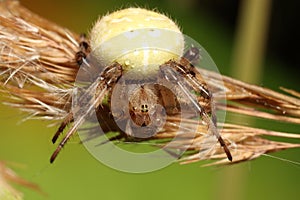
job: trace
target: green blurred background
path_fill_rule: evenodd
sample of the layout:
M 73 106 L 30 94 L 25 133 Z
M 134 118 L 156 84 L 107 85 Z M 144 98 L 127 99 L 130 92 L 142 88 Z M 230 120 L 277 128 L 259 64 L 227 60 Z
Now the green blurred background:
M 37 121 L 27 121 L 23 123 L 18 123 L 27 115 L 17 110 L 1 105 L 0 125 L 1 129 L 0 142 L 0 159 L 25 165 L 13 167 L 18 174 L 26 179 L 36 183 L 47 193 L 47 197 L 28 189 L 16 186 L 19 190 L 23 192 L 26 200 L 52 199 L 160 199 L 300 199 L 300 168 L 286 162 L 264 156 L 253 161 L 228 167 L 217 167 L 202 168 L 200 163 L 185 165 L 174 164 L 161 170 L 145 174 L 129 174 L 116 171 L 105 166 L 93 158 L 77 140 L 71 140 L 53 165 L 49 165 L 49 158 L 56 146 L 51 144 L 51 138 L 57 127 L 47 128 L 49 122 Z M 21 2 L 33 11 L 59 24 L 79 33 L 87 33 L 93 23 L 99 16 L 122 7 L 135 6 L 154 8 L 166 13 L 178 22 L 185 33 L 199 42 L 212 56 L 222 74 L 240 77 L 236 70 L 238 45 L 236 38 L 242 1 L 232 0 L 228 1 L 190 0 L 182 1 L 178 0 L 128 1 L 115 0 L 109 1 L 84 0 L 72 1 L 39 1 L 21 0 Z M 299 31 L 293 29 L 299 24 L 296 2 L 274 2 L 270 5 L 271 11 L 269 32 L 266 34 L 265 43 L 259 50 L 263 56 L 258 68 L 254 73 L 253 82 L 276 90 L 280 86 L 299 90 L 299 60 L 298 56 Z M 300 162 L 300 149 L 292 149 L 272 154 L 273 155 Z M 265 121 L 257 126 L 268 127 L 279 127 L 284 130 L 299 133 L 299 127 Z M 241 64 L 238 69 L 244 69 Z

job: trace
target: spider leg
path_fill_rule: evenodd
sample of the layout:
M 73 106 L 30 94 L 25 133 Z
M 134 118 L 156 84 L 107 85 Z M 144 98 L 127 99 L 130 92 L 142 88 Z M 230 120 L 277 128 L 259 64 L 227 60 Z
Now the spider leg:
M 53 137 L 52 139 L 52 143 L 55 143 L 58 138 L 68 124 L 72 122 L 74 120 L 73 115 L 73 113 L 71 112 L 69 113 L 68 113 L 64 120 L 61 124 L 57 131 Z
M 200 57 L 200 50 L 196 47 L 191 46 L 193 47 L 190 48 L 184 53 L 183 58 L 187 59 L 189 62 L 190 63 L 194 65 L 198 64 Z
M 79 51 L 75 54 L 75 59 L 77 63 L 79 66 L 83 63 L 83 59 L 87 58 L 86 57 L 90 52 L 91 51 L 90 46 L 88 42 L 85 34 L 81 34 L 80 37 L 79 47 Z
M 100 75 L 95 82 L 91 84 L 87 90 L 80 96 L 79 100 L 81 104 L 72 109 L 73 113 L 69 116 L 78 116 L 74 121 L 73 125 L 68 131 L 66 135 L 62 140 L 52 155 L 50 159 L 50 163 L 53 163 L 57 156 L 68 140 L 77 130 L 81 124 L 85 121 L 85 117 L 90 114 L 92 110 L 100 106 L 105 96 L 105 95 L 109 93 L 111 89 L 122 75 L 122 67 L 119 63 L 115 63 L 103 69 L 104 70 Z M 55 135 L 53 140 L 55 141 L 61 132 L 59 127 L 59 129 Z M 66 120 L 61 124 L 62 129 L 67 125 L 63 125 L 68 121 Z M 90 98 L 93 93 L 95 98 Z
M 196 107 L 204 121 L 208 124 L 209 129 L 213 135 L 215 135 L 227 156 L 228 160 L 232 161 L 232 156 L 227 146 L 217 129 L 217 118 L 215 114 L 215 110 L 214 105 L 212 100 L 213 96 L 212 95 L 207 88 L 205 84 L 200 82 L 196 77 L 200 75 L 194 67 L 188 63 L 187 59 L 183 59 L 178 63 L 172 60 L 160 66 L 160 69 L 165 78 L 172 82 L 173 82 L 179 86 L 184 94 L 188 97 L 195 107 Z M 191 94 L 187 88 L 186 83 L 191 86 L 195 91 L 200 93 L 205 99 L 211 100 L 211 119 L 203 107 L 199 103 Z M 185 78 L 183 82 L 178 76 L 178 73 L 182 75 Z

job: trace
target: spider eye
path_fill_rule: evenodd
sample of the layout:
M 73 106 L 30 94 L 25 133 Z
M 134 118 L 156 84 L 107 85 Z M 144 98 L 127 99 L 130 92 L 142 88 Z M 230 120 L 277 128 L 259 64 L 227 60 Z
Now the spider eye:
M 142 113 L 147 112 L 148 112 L 148 105 L 146 104 L 142 104 L 141 107 L 141 112 L 144 112 Z

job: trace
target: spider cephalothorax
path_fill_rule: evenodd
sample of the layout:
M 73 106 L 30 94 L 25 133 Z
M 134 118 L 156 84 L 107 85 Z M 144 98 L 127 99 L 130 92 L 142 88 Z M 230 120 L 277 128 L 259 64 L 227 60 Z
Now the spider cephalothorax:
M 208 132 L 217 137 L 229 160 L 232 160 L 230 152 L 218 131 L 216 126 L 217 120 L 214 108 L 213 97 L 198 71 L 193 65 L 194 61 L 199 58 L 199 51 L 195 48 L 190 48 L 184 55 L 184 39 L 178 26 L 171 20 L 167 17 L 159 13 L 139 8 L 130 8 L 115 12 L 109 15 L 102 17 L 95 25 L 91 32 L 90 39 L 90 43 L 83 39 L 80 44 L 81 51 L 76 54 L 76 59 L 77 63 L 89 62 L 86 58 L 91 50 L 91 55 L 96 59 L 96 63 L 101 63 L 104 67 L 91 87 L 96 88 L 95 97 L 95 102 L 90 103 L 99 112 L 104 110 L 103 108 L 108 106 L 102 103 L 108 97 L 110 118 L 119 121 L 125 121 L 119 130 L 126 136 L 140 139 L 154 136 L 157 129 L 162 128 L 166 119 L 170 116 L 177 114 L 183 109 L 180 105 L 192 104 L 198 114 L 208 127 Z M 83 120 L 79 119 L 71 128 L 54 153 L 51 158 L 52 163 L 68 139 L 77 129 Z M 55 142 L 60 133 L 64 130 L 65 126 L 74 120 L 74 109 L 68 115 L 53 138 L 53 142 Z M 117 93 L 119 101 L 113 105 L 110 101 L 113 94 L 113 90 L 118 90 L 116 86 L 117 82 L 120 86 L 122 92 Z M 190 91 L 195 91 L 208 106 L 203 106 L 199 100 L 192 95 Z M 162 45 L 168 46 L 168 50 L 162 50 Z M 80 115 L 88 115 L 88 109 Z M 125 81 L 120 79 L 124 76 L 128 77 Z M 177 98 L 177 95 L 185 96 L 185 98 Z M 140 127 L 146 128 L 144 129 L 135 130 Z M 167 86 L 159 85 L 164 82 Z

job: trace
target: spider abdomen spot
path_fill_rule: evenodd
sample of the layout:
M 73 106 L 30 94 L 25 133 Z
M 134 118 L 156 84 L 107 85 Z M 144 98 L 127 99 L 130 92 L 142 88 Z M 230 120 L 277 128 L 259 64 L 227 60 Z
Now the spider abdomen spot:
M 178 26 L 170 19 L 165 15 L 149 10 L 138 8 L 130 8 L 117 11 L 103 17 L 96 23 L 91 32 L 90 39 L 92 51 L 95 57 L 105 65 L 109 65 L 113 62 L 119 62 L 124 68 L 124 70 L 132 71 L 136 75 L 143 75 L 150 76 L 156 72 L 159 66 L 171 59 L 177 59 L 183 54 L 184 46 L 184 38 Z

